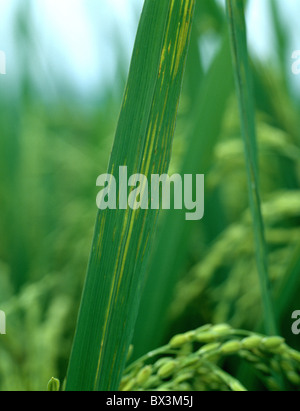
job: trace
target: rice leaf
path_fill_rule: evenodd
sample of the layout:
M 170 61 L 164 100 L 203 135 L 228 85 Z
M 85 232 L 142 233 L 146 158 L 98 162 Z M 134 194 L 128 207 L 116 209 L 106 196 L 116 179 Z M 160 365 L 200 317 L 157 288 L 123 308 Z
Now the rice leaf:
M 175 286 L 188 256 L 190 244 L 189 239 L 194 225 L 185 222 L 183 213 L 176 211 L 166 213 L 161 229 L 157 234 L 154 248 L 149 267 L 149 271 L 143 296 L 133 343 L 134 347 L 134 359 L 162 344 L 162 335 L 165 331 L 166 313 L 172 299 Z M 192 125 L 186 136 L 189 143 L 184 161 L 179 174 L 186 174 L 207 173 L 211 164 L 214 147 L 219 137 L 229 97 L 234 89 L 228 35 L 224 40 L 214 60 L 210 69 L 203 79 L 193 110 L 190 121 Z M 218 103 L 214 98 L 218 94 Z M 142 326 L 147 323 L 147 327 Z
M 132 336 L 139 306 L 146 264 L 158 214 L 157 210 L 128 210 L 108 210 L 99 212 L 97 219 L 95 233 L 87 276 L 69 368 L 66 387 L 66 391 L 113 391 L 118 389 Z M 168 1 L 146 0 L 140 22 L 132 59 L 129 76 L 113 147 L 108 173 L 114 175 L 118 183 L 118 166 L 128 166 L 128 176 L 138 173 L 143 174 L 149 178 L 153 174 L 162 174 L 168 171 L 177 111 L 194 9 L 195 0 L 172 0 Z
M 247 37 L 244 8 L 244 1 L 228 0 L 226 1 L 229 22 L 233 60 L 237 91 L 241 121 L 242 135 L 244 143 L 246 160 L 249 194 L 250 205 L 253 221 L 255 241 L 256 260 L 260 281 L 263 303 L 266 332 L 270 334 L 276 334 L 276 325 L 273 304 L 271 294 L 271 288 L 268 271 L 268 261 L 263 218 L 262 217 L 259 187 L 257 153 L 255 120 L 251 73 L 248 57 Z

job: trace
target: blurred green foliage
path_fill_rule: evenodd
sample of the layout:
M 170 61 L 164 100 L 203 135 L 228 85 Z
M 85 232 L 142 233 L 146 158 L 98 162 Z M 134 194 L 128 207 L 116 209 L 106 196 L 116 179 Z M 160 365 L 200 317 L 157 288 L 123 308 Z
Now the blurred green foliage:
M 52 78 L 51 83 L 43 70 L 34 74 L 44 79 L 45 90 L 51 98 L 45 98 L 37 89 L 34 75 L 30 70 L 30 61 L 40 59 L 34 45 L 29 13 L 22 8 L 16 12 L 15 29 L 21 75 L 18 82 L 8 84 L 4 76 L 0 76 L 0 202 L 1 206 L 0 229 L 0 309 L 7 313 L 7 335 L 0 338 L 0 390 L 45 390 L 50 377 L 55 376 L 63 380 L 66 372 L 93 232 L 96 209 L 96 177 L 106 171 L 124 87 L 124 65 L 120 64 L 120 78 L 99 93 L 102 97 L 95 106 L 76 99 L 60 78 Z M 145 289 L 145 301 L 157 301 L 157 310 L 151 312 L 151 303 L 142 309 L 135 336 L 135 356 L 141 355 L 165 342 L 176 332 L 184 332 L 207 323 L 228 323 L 233 327 L 259 331 L 262 324 L 262 306 L 254 254 L 252 226 L 248 205 L 246 174 L 237 105 L 233 84 L 220 95 L 221 76 L 228 71 L 228 59 L 219 57 L 225 42 L 226 24 L 225 14 L 215 1 L 197 3 L 197 13 L 181 102 L 172 159 L 171 172 L 180 171 L 192 163 L 194 172 L 206 172 L 206 214 L 204 220 L 181 227 L 182 217 L 179 212 L 162 215 L 156 245 L 149 269 L 163 279 L 159 293 L 153 280 Z M 274 39 L 280 62 L 265 63 L 252 59 L 258 135 L 261 188 L 269 256 L 270 272 L 276 303 L 276 315 L 281 334 L 295 350 L 300 348 L 300 340 L 291 333 L 291 313 L 299 308 L 300 276 L 300 102 L 289 83 L 286 65 L 281 61 L 288 56 L 288 42 L 274 2 L 273 7 Z M 198 46 L 212 36 L 217 44 L 214 60 L 208 72 Z M 252 384 L 253 380 L 234 362 L 228 361 L 227 368 L 235 370 L 245 384 Z M 116 40 L 115 54 L 123 56 L 120 45 Z M 203 142 L 193 154 L 194 141 Z M 210 124 L 220 124 L 211 130 Z

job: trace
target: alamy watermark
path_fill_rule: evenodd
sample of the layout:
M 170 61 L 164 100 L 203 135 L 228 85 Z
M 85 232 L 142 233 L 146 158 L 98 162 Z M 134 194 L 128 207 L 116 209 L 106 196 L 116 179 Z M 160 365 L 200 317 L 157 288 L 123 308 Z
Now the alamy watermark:
M 6 55 L 4 51 L 0 50 L 0 75 L 5 75 L 6 73 Z
M 96 185 L 104 188 L 98 193 L 96 201 L 97 207 L 101 210 L 109 209 L 114 210 L 118 209 L 125 210 L 129 207 L 133 210 L 141 209 L 145 210 L 149 209 L 156 210 L 160 209 L 171 210 L 171 184 L 174 188 L 174 197 L 173 202 L 175 210 L 187 210 L 185 216 L 186 220 L 193 221 L 202 219 L 204 215 L 204 174 L 197 174 L 195 178 L 195 186 L 193 186 L 194 175 L 189 174 L 185 174 L 183 178 L 178 173 L 171 176 L 165 174 L 161 175 L 155 174 L 151 175 L 150 182 L 144 174 L 136 174 L 132 175 L 128 178 L 127 166 L 119 166 L 118 191 L 116 178 L 110 174 L 103 174 L 98 177 Z
M 295 50 L 292 55 L 292 59 L 295 60 L 292 65 L 292 73 L 295 75 L 299 75 L 300 73 L 300 50 Z
M 300 335 L 300 310 L 296 310 L 298 311 L 294 311 L 292 315 L 292 319 L 295 320 L 292 325 L 292 333 L 295 335 Z
M 6 316 L 4 312 L 2 311 L 0 311 L 0 335 L 5 335 L 6 333 Z

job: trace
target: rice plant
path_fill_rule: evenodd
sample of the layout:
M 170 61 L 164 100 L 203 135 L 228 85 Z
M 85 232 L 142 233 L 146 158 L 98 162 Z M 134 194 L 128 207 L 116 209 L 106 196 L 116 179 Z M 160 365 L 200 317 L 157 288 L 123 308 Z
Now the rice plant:
M 107 390 L 114 391 L 118 389 L 132 337 L 141 295 L 146 259 L 152 239 L 149 232 L 155 228 L 158 211 L 149 209 L 144 211 L 126 209 L 103 211 L 99 213 L 78 325 L 67 380 L 66 390 Z M 110 175 L 119 167 L 125 164 L 132 173 L 142 173 L 149 177 L 154 174 L 164 174 L 168 171 L 173 137 L 182 78 L 194 8 L 194 0 L 174 1 L 161 3 L 147 0 L 145 4 L 137 37 L 117 131 L 109 168 Z
M 13 21 L 15 37 L 19 46 L 18 58 L 22 69 L 16 93 L 10 92 L 10 65 L 6 55 L 5 75 L 1 74 L 0 121 L 0 196 L 2 210 L 0 224 L 0 391 L 23 391 L 300 391 L 300 309 L 299 305 L 300 235 L 300 123 L 300 100 L 295 91 L 297 54 L 290 52 L 291 42 L 280 7 L 283 0 L 271 1 L 268 11 L 272 24 L 275 55 L 270 61 L 260 59 L 248 45 L 252 34 L 247 21 L 247 7 L 257 1 L 226 0 L 224 7 L 216 0 L 145 0 L 140 17 L 129 69 L 126 64 L 117 34 L 114 47 L 119 63 L 114 84 L 107 84 L 97 91 L 102 97 L 90 105 L 75 96 L 61 75 L 50 72 L 51 82 L 42 68 L 46 52 L 37 45 L 32 8 L 16 7 Z M 127 190 L 133 207 L 126 207 L 119 167 L 126 167 L 129 176 L 140 175 L 150 182 L 153 175 L 205 175 L 205 215 L 200 221 L 186 221 L 184 209 L 151 208 L 152 195 L 145 197 L 146 187 L 142 180 L 139 188 Z M 116 189 L 115 209 L 96 209 L 97 177 L 106 173 L 114 178 Z M 36 71 L 44 84 L 44 96 L 36 82 Z M 106 201 L 110 200 L 109 184 L 106 188 Z M 41 62 L 33 71 L 31 61 Z M 169 192 L 176 199 L 176 185 Z

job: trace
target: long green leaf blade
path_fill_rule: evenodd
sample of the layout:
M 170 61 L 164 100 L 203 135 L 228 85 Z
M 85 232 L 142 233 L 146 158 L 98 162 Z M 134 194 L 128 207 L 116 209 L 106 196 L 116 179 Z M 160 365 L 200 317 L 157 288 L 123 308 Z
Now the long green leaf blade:
M 154 251 L 150 261 L 150 265 L 134 338 L 134 357 L 138 357 L 162 344 L 162 335 L 165 331 L 166 312 L 172 299 L 175 286 L 179 278 L 179 273 L 188 255 L 189 241 L 193 225 L 186 222 L 183 213 L 169 212 L 165 217 L 163 226 L 157 236 Z M 206 75 L 200 88 L 191 118 L 192 126 L 187 135 L 189 144 L 184 162 L 179 174 L 186 174 L 207 173 L 210 166 L 214 147 L 219 136 L 229 97 L 234 87 L 229 42 L 227 37 L 221 46 L 209 71 Z M 214 115 L 213 122 L 210 115 L 211 111 Z M 218 104 L 214 99 L 218 94 Z
M 157 210 L 128 210 L 108 210 L 99 212 L 97 219 L 94 239 L 73 349 L 69 366 L 66 389 L 70 391 L 78 390 L 85 391 L 95 390 L 106 391 L 118 390 L 134 328 L 144 279 L 145 267 L 158 213 Z M 146 0 L 140 22 L 128 80 L 110 162 L 108 173 L 114 175 L 118 183 L 118 166 L 128 166 L 128 176 L 138 173 L 143 174 L 148 178 L 153 174 L 162 174 L 168 171 L 177 111 L 192 21 L 195 0 L 172 0 L 168 1 Z
M 245 149 L 246 162 L 249 192 L 249 197 L 254 227 L 256 259 L 260 282 L 264 309 L 264 313 L 266 332 L 270 334 L 276 334 L 276 325 L 273 304 L 271 294 L 271 288 L 268 271 L 268 261 L 263 218 L 262 217 L 259 188 L 255 122 L 254 105 L 252 90 L 252 84 L 250 67 L 248 57 L 247 37 L 244 7 L 244 0 L 227 0 L 227 10 L 229 21 L 233 60 L 238 98 L 240 112 L 242 133 Z

